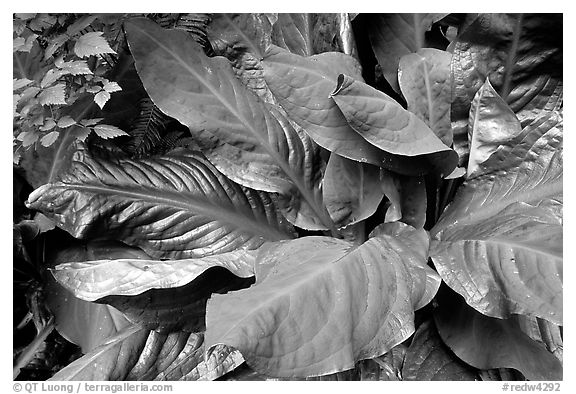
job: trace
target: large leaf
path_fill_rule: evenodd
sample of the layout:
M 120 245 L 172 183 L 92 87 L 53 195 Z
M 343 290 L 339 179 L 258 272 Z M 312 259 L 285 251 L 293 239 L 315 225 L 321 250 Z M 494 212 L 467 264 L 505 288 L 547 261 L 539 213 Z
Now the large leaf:
M 65 381 L 91 381 L 158 380 L 183 380 L 187 381 L 206 380 L 214 380 L 232 370 L 242 363 L 243 359 L 239 352 L 224 346 L 220 346 L 205 359 L 205 352 L 202 334 L 181 333 L 161 334 L 154 331 L 143 330 L 137 326 L 130 326 L 109 339 L 103 344 L 67 366 L 54 375 L 50 380 Z
M 264 80 L 262 66 L 260 62 L 267 48 L 271 44 L 272 26 L 278 17 L 272 14 L 241 13 L 243 14 L 215 14 L 207 29 L 208 37 L 215 54 L 227 57 L 232 63 L 235 74 L 247 87 L 265 101 L 272 103 L 273 98 Z
M 309 229 L 324 229 L 332 227 L 331 221 L 319 198 L 311 169 L 314 151 L 306 135 L 294 129 L 280 111 L 275 111 L 261 101 L 236 78 L 228 61 L 222 57 L 207 57 L 200 46 L 183 31 L 165 30 L 145 19 L 136 19 L 126 24 L 129 44 L 140 76 L 152 100 L 162 111 L 188 126 L 211 162 L 229 178 L 245 186 L 267 191 L 280 193 L 292 197 L 290 209 L 296 210 L 298 204 L 307 205 L 314 215 L 308 219 L 303 226 Z
M 359 65 L 352 57 L 337 53 L 324 53 L 306 58 L 283 50 L 271 45 L 264 60 L 264 75 L 269 87 L 282 107 L 294 121 L 304 129 L 317 144 L 334 153 L 353 160 L 384 167 L 394 171 L 414 175 L 430 170 L 430 163 L 424 160 L 395 155 L 378 148 L 353 130 L 330 95 L 336 85 L 339 74 L 345 74 L 361 80 Z
M 431 25 L 435 22 L 443 18 L 446 14 L 375 14 L 371 16 L 368 28 L 369 39 L 379 64 L 385 77 L 388 82 L 396 92 L 400 92 L 398 81 L 398 67 L 401 57 L 408 54 L 416 52 L 426 46 L 425 39 L 425 32 L 430 29 Z
M 457 39 L 453 44 L 452 72 L 454 80 L 452 114 L 455 148 L 461 156 L 465 156 L 467 143 L 468 115 L 473 98 L 487 78 L 521 121 L 523 127 L 537 117 L 539 110 L 558 110 L 562 105 L 562 77 L 563 73 L 562 30 L 563 25 L 562 14 L 500 14 L 489 14 L 470 15 L 461 28 Z
M 471 381 L 476 380 L 476 371 L 457 358 L 443 342 L 439 335 L 435 326 L 432 321 L 425 321 L 418 329 L 415 334 L 411 344 L 406 353 L 402 369 L 402 376 L 404 380 L 430 381 Z
M 486 81 L 478 91 L 475 96 L 470 110 L 468 135 L 470 149 L 467 170 L 468 177 L 476 171 L 481 163 L 487 160 L 499 147 L 515 139 L 522 131 L 521 125 L 515 114 L 494 89 L 487 78 Z
M 384 151 L 394 155 L 416 157 L 424 161 L 428 161 L 429 166 L 428 170 L 435 169 L 443 175 L 449 175 L 456 166 L 458 158 L 456 152 L 447 147 L 422 120 L 410 112 L 405 110 L 394 100 L 385 94 L 362 82 L 342 74 L 338 78 L 338 84 L 331 96 L 346 118 L 351 127 L 366 140 Z
M 428 236 L 424 230 L 416 230 L 402 224 L 380 226 L 367 242 L 356 248 L 349 242 L 327 237 L 307 237 L 292 241 L 269 244 L 261 249 L 256 268 L 256 284 L 250 288 L 220 296 L 213 296 L 207 307 L 207 347 L 225 344 L 240 350 L 249 365 L 257 371 L 270 376 L 291 377 L 315 376 L 351 369 L 358 360 L 376 357 L 386 352 L 412 334 L 414 310 L 423 307 L 432 299 L 439 285 L 439 278 L 427 265 Z
M 96 302 L 110 305 L 123 312 L 128 319 L 149 329 L 153 329 L 162 332 L 170 332 L 179 331 L 196 332 L 205 330 L 206 301 L 214 293 L 224 293 L 245 288 L 254 283 L 254 277 L 246 278 L 240 278 L 223 267 L 211 267 L 203 272 L 186 285 L 167 288 L 153 288 L 139 294 L 131 296 L 109 294 Z M 76 288 L 75 292 L 81 292 L 81 289 Z
M 439 333 L 443 340 L 460 359 L 473 366 L 480 369 L 503 368 L 513 368 L 518 370 L 531 380 L 562 380 L 562 364 L 542 344 L 535 341 L 522 332 L 515 318 L 505 319 L 499 319 L 488 317 L 474 310 L 461 300 L 457 301 L 453 299 L 450 304 L 437 309 L 435 320 Z
M 101 237 L 120 240 L 128 244 L 141 247 L 154 258 L 195 258 L 237 250 L 258 248 L 265 240 L 284 239 L 289 236 L 283 229 L 277 209 L 266 193 L 243 188 L 227 179 L 199 154 L 176 150 L 172 155 L 140 160 L 109 160 L 96 159 L 83 152 L 78 152 L 69 172 L 61 176 L 58 182 L 50 183 L 35 190 L 29 197 L 28 207 L 42 211 L 64 229 L 77 238 Z
M 355 53 L 354 41 L 349 38 L 350 30 L 350 22 L 347 14 L 313 13 L 279 13 L 277 21 L 273 24 L 272 39 L 273 44 L 286 49 L 295 54 L 302 56 L 309 56 L 329 51 L 342 52 L 349 54 Z
M 415 53 L 406 55 L 401 58 L 399 64 L 399 85 L 408 105 L 408 110 L 415 114 L 427 124 L 447 147 L 452 145 L 452 135 L 450 115 L 451 99 L 451 77 L 450 68 L 451 54 L 445 51 L 429 48 L 424 48 Z
M 431 256 L 438 271 L 447 284 L 463 296 L 469 304 L 481 312 L 490 316 L 505 318 L 513 314 L 525 314 L 546 319 L 557 324 L 562 324 L 562 173 L 562 131 L 561 116 L 550 113 L 526 129 L 524 138 L 516 144 L 503 146 L 481 165 L 478 171 L 462 185 L 454 199 L 431 232 L 437 241 L 432 244 Z
M 323 198 L 327 209 L 336 225 L 342 227 L 359 222 L 373 215 L 382 199 L 384 194 L 379 185 L 379 169 L 372 165 L 353 161 L 337 155 L 330 155 L 323 181 Z
M 54 315 L 56 328 L 61 335 L 69 341 L 80 346 L 83 352 L 87 353 L 104 342 L 108 338 L 127 326 L 131 323 L 116 309 L 108 305 L 102 305 L 85 301 L 76 297 L 70 292 L 52 279 L 49 279 L 46 286 L 46 302 Z M 145 253 L 138 249 L 128 247 L 119 243 L 101 242 L 92 242 L 82 246 L 73 246 L 58 252 L 55 257 L 51 260 L 51 264 L 60 264 L 72 261 L 81 262 L 101 258 L 131 258 L 135 260 L 149 258 Z
M 257 251 L 243 250 L 230 252 L 194 259 L 185 259 L 165 261 L 140 259 L 136 260 L 127 258 L 78 262 L 74 262 L 59 264 L 52 272 L 56 280 L 75 293 L 77 297 L 87 301 L 94 301 L 110 295 L 123 296 L 129 296 L 141 294 L 151 289 L 158 289 L 178 287 L 186 285 L 198 277 L 205 271 L 213 267 L 221 267 L 225 268 L 237 276 L 246 278 L 254 275 L 254 263 Z

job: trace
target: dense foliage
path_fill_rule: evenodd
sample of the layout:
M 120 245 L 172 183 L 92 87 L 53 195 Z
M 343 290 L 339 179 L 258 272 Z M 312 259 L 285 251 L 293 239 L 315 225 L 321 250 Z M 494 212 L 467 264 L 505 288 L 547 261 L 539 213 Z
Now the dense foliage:
M 23 379 L 86 380 L 256 380 L 279 379 L 336 380 L 558 380 L 562 378 L 562 242 L 563 224 L 562 15 L 548 14 L 14 14 L 14 376 Z

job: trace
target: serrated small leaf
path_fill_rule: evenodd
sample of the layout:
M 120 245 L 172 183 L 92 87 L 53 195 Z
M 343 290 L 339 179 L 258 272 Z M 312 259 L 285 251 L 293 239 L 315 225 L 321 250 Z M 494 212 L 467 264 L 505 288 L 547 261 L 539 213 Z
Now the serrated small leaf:
M 63 116 L 58 120 L 57 125 L 60 128 L 66 128 L 76 124 L 76 122 L 72 117 L 68 116 Z
M 13 52 L 15 52 L 22 48 L 25 43 L 25 38 L 23 37 L 17 37 L 13 39 Z
M 116 54 L 116 52 L 111 48 L 106 40 L 103 36 L 103 32 L 90 32 L 81 36 L 76 42 L 74 49 L 75 54 L 81 58 L 90 56 L 94 55 L 111 54 Z
M 59 131 L 53 131 L 42 137 L 41 142 L 42 146 L 47 147 L 51 146 L 58 138 L 59 134 L 60 134 Z
M 95 125 L 102 121 L 105 118 L 95 118 L 91 119 L 82 119 L 80 122 L 80 124 L 87 127 Z
M 66 104 L 65 97 L 65 90 L 66 84 L 57 84 L 59 85 L 52 86 L 42 90 L 38 96 L 38 99 L 41 105 L 57 105 Z
M 90 86 L 86 88 L 86 92 L 89 93 L 95 94 L 101 91 L 102 91 L 102 87 L 97 85 L 93 85 L 95 86 Z
M 48 131 L 52 129 L 56 126 L 56 123 L 53 118 L 49 118 L 44 121 L 41 127 L 39 127 L 39 130 L 44 131 Z
M 104 139 L 108 139 L 126 135 L 128 135 L 129 134 L 115 126 L 102 124 L 98 124 L 93 127 L 94 132 L 100 137 Z
M 40 83 L 40 88 L 45 88 L 51 85 L 55 82 L 61 77 L 69 73 L 66 72 L 66 71 L 54 69 L 49 69 L 46 73 Z
M 18 136 L 22 139 L 22 143 L 24 147 L 27 147 L 33 144 L 39 139 L 40 135 L 39 133 L 33 131 L 29 131 L 27 132 L 23 132 Z
M 13 91 L 16 91 L 34 82 L 35 81 L 30 80 L 26 78 L 22 78 L 18 79 L 14 78 L 13 81 Z
M 94 102 L 102 109 L 107 102 L 110 98 L 110 93 L 106 91 L 102 90 L 95 94 L 94 98 Z
M 107 82 L 103 87 L 103 88 L 106 92 L 111 93 L 123 90 L 117 82 Z
M 93 74 L 85 60 L 79 60 L 75 61 L 62 62 L 56 66 L 66 73 L 73 75 L 88 75 Z
M 76 140 L 81 141 L 85 141 L 85 140 L 92 131 L 92 129 L 87 127 L 76 127 L 71 130 L 71 136 L 73 136 Z

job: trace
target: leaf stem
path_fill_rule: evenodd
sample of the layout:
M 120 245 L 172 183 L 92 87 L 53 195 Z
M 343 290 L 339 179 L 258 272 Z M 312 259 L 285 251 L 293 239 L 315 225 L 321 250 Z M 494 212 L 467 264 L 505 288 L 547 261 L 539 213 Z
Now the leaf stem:
M 16 362 L 13 369 L 13 379 L 17 378 L 21 370 L 33 360 L 36 353 L 40 347 L 45 341 L 49 334 L 52 332 L 55 327 L 54 317 L 52 316 L 46 325 L 35 338 L 26 348 L 22 353 Z
M 511 83 L 512 73 L 516 60 L 516 55 L 520 38 L 521 29 L 523 21 L 523 14 L 518 14 L 514 28 L 512 40 L 511 44 L 506 61 L 504 80 L 502 88 L 500 95 L 505 102 L 511 90 Z

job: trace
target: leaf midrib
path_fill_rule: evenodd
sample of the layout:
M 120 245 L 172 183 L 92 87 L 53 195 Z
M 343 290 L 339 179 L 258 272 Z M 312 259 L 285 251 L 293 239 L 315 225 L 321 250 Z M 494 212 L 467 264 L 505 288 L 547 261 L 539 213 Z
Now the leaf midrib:
M 289 235 L 282 232 L 268 223 L 261 222 L 242 214 L 232 206 L 228 204 L 217 205 L 211 202 L 206 198 L 204 201 L 196 195 L 184 192 L 171 192 L 163 191 L 163 193 L 171 195 L 168 197 L 161 197 L 153 190 L 141 186 L 139 191 L 132 187 L 104 185 L 105 186 L 87 184 L 70 183 L 59 186 L 67 190 L 76 190 L 84 192 L 123 198 L 129 199 L 135 201 L 143 201 L 153 204 L 159 204 L 180 209 L 193 214 L 207 217 L 213 220 L 233 225 L 234 228 L 247 230 L 252 234 L 261 236 L 265 239 L 274 241 L 292 238 Z
M 562 178 L 546 183 L 520 193 L 517 193 L 510 197 L 478 207 L 475 207 L 472 212 L 462 217 L 457 218 L 457 222 L 453 224 L 459 226 L 469 225 L 492 217 L 513 203 L 518 203 L 522 202 L 527 203 L 532 203 L 561 194 L 563 190 L 563 185 Z
M 305 185 L 303 181 L 293 171 L 288 162 L 282 159 L 275 150 L 272 149 L 268 142 L 237 110 L 220 92 L 207 82 L 191 67 L 179 56 L 161 42 L 141 28 L 133 25 L 139 29 L 141 33 L 148 37 L 151 40 L 161 49 L 165 51 L 171 56 L 187 71 L 191 74 L 204 86 L 244 125 L 245 129 L 249 131 L 256 137 L 260 144 L 278 165 L 296 187 L 302 196 L 307 202 L 324 225 L 329 228 L 335 228 L 324 206 L 319 205 L 313 194 Z M 270 114 L 270 118 L 275 122 L 278 127 L 282 128 L 278 121 Z M 252 94 L 250 91 L 246 93 Z

